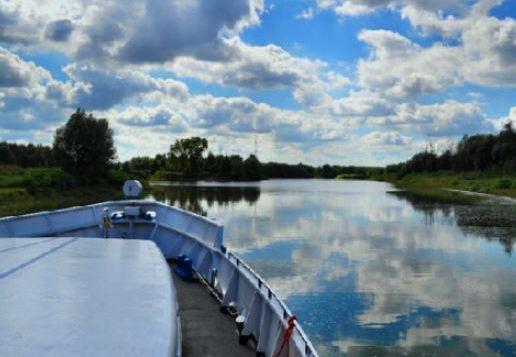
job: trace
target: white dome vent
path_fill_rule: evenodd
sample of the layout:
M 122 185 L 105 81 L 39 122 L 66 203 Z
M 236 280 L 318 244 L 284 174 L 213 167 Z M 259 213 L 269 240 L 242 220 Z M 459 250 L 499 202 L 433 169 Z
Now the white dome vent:
M 124 183 L 123 188 L 123 192 L 125 197 L 128 198 L 136 198 L 140 196 L 143 191 L 143 187 L 141 183 L 137 180 L 128 180 Z

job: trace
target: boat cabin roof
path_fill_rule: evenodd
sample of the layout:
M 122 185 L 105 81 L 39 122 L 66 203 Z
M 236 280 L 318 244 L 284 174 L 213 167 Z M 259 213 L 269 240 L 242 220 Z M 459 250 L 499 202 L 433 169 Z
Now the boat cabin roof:
M 137 356 L 169 356 L 178 352 L 178 335 L 180 327 L 177 321 L 177 308 L 176 295 L 167 263 L 153 241 L 135 240 L 79 238 L 12 238 L 0 240 L 0 350 L 2 355 L 32 356 L 36 350 L 38 355 Z

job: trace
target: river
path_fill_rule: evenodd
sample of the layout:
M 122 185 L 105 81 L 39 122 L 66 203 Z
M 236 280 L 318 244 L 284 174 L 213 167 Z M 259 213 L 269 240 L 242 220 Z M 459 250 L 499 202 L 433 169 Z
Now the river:
M 180 206 L 212 218 L 225 225 L 225 241 L 227 246 L 239 255 L 264 277 L 286 302 L 298 319 L 322 356 L 361 355 L 516 355 L 516 259 L 512 253 L 515 227 L 473 227 L 467 225 L 468 218 L 476 214 L 482 217 L 483 211 L 476 212 L 469 207 L 445 205 L 398 192 L 388 184 L 379 182 L 316 180 L 270 180 L 257 183 L 208 183 L 184 184 L 162 183 L 154 188 L 148 197 Z

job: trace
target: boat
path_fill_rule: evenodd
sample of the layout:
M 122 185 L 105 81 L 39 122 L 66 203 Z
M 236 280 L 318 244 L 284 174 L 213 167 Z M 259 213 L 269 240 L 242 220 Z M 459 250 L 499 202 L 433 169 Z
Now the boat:
M 218 332 L 229 334 L 237 345 L 246 347 L 253 355 L 277 357 L 290 356 L 318 356 L 317 352 L 290 310 L 265 281 L 245 262 L 224 246 L 223 237 L 224 227 L 215 221 L 188 211 L 156 201 L 138 199 L 143 188 L 138 181 L 130 180 L 124 184 L 125 199 L 50 211 L 0 218 L 0 356 L 64 355 L 107 356 L 172 356 L 191 355 L 196 352 L 186 353 L 183 330 L 190 325 L 201 329 L 208 321 L 184 321 L 182 317 L 181 290 L 177 286 L 201 286 L 214 303 L 213 308 L 221 318 L 231 320 L 229 331 L 212 331 L 215 342 L 208 348 L 221 349 L 217 355 L 240 354 L 223 350 L 230 344 L 217 337 Z M 182 299 L 191 305 L 196 303 L 186 291 Z M 203 344 L 204 335 L 199 334 L 193 344 Z

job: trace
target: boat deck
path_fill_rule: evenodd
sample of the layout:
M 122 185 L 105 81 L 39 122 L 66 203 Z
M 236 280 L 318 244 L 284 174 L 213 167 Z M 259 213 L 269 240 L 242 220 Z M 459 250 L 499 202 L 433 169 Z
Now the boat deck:
M 0 239 L 0 356 L 20 356 L 169 356 L 175 354 L 177 343 L 176 297 L 173 293 L 168 267 L 157 247 L 151 241 L 137 240 L 74 238 L 22 238 Z
M 170 263 L 171 271 L 176 289 L 181 319 L 182 337 L 182 351 L 184 357 L 192 356 L 220 357 L 245 356 L 256 356 L 256 351 L 250 346 L 243 346 L 239 344 L 234 320 L 230 316 L 220 312 L 220 305 L 203 284 L 196 282 L 186 282 L 176 276 L 173 270 L 176 267 Z

